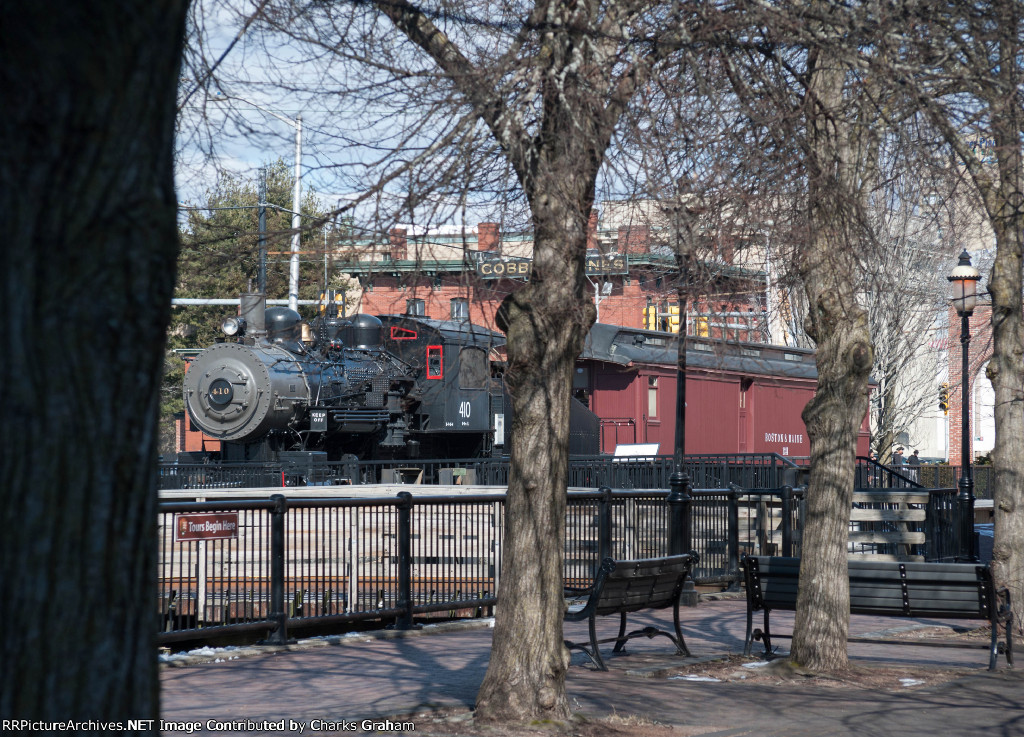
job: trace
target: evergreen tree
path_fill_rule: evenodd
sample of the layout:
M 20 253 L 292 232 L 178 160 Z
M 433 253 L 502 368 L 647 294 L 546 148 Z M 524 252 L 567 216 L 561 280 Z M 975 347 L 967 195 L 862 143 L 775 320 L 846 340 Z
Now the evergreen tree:
M 236 298 L 240 293 L 257 291 L 259 263 L 258 182 L 226 174 L 207 194 L 206 201 L 202 206 L 188 210 L 185 222 L 179 225 L 181 249 L 178 261 L 175 298 Z M 174 415 L 184 411 L 181 389 L 186 363 L 180 354 L 184 350 L 203 350 L 221 335 L 219 327 L 223 319 L 239 312 L 236 306 L 188 306 L 173 308 L 168 334 L 161 402 L 161 450 L 165 456 L 173 453 Z M 289 268 L 291 241 L 291 213 L 294 179 L 291 167 L 280 159 L 266 168 L 266 201 L 267 297 L 282 299 L 288 295 Z M 302 231 L 300 239 L 299 299 L 317 299 L 324 288 L 324 251 L 339 240 L 340 232 L 324 222 L 326 210 L 313 191 L 307 190 L 302 201 Z M 341 289 L 338 277 L 331 274 L 328 288 Z M 305 318 L 313 317 L 315 307 L 299 307 Z

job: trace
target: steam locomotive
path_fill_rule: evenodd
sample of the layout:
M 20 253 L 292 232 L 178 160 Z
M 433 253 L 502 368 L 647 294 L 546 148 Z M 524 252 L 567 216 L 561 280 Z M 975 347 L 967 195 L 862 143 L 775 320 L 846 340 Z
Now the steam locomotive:
M 241 316 L 229 318 L 221 325 L 226 338 L 203 351 L 191 363 L 184 379 L 184 400 L 193 428 L 220 442 L 219 461 L 272 461 L 291 451 L 323 451 L 331 461 L 350 455 L 360 458 L 467 458 L 499 452 L 505 444 L 506 394 L 499 370 L 492 371 L 492 351 L 505 344 L 503 335 L 465 322 L 438 321 L 411 315 L 367 315 L 339 317 L 334 304 L 305 327 L 298 313 L 285 307 L 267 307 L 261 295 L 243 295 Z M 303 327 L 310 329 L 304 341 Z

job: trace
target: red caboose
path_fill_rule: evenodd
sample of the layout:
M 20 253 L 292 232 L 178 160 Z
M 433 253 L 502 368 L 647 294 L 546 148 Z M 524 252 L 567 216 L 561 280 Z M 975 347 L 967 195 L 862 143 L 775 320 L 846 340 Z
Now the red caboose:
M 726 342 L 691 337 L 687 338 L 686 453 L 776 453 L 789 457 L 807 457 L 811 446 L 800 414 L 817 387 L 814 354 L 811 350 L 761 344 Z M 658 454 L 670 454 L 674 451 L 678 338 L 675 334 L 595 323 L 576 368 L 573 393 L 601 418 L 601 453 L 611 453 L 622 444 L 658 444 Z M 869 438 L 868 419 L 865 415 L 858 442 L 857 454 L 867 455 Z

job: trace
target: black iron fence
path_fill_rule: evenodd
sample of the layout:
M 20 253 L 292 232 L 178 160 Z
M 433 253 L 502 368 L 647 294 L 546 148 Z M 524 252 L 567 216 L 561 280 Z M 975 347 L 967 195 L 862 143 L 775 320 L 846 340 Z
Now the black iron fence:
M 407 620 L 412 614 L 493 606 L 499 564 L 502 497 L 491 495 L 415 499 L 405 492 L 392 499 L 287 499 L 279 494 L 265 500 L 171 503 L 159 504 L 160 559 L 159 582 L 160 641 L 167 642 L 251 630 L 271 633 L 270 642 L 284 642 L 288 627 L 379 619 Z
M 270 463 L 160 463 L 158 470 L 160 490 L 277 487 L 316 485 L 382 483 L 508 486 L 509 459 L 505 457 L 465 459 L 433 459 L 326 462 L 319 453 L 293 453 L 287 461 Z M 784 484 L 795 485 L 797 465 L 777 454 L 708 454 L 686 456 L 683 466 L 693 485 L 702 488 L 727 488 L 731 483 L 746 487 L 778 487 Z M 673 456 L 633 457 L 604 456 L 574 457 L 569 462 L 567 485 L 578 488 L 667 489 L 675 466 Z
M 925 488 L 957 487 L 963 474 L 964 467 L 959 465 L 926 464 L 919 466 L 906 466 Z M 992 498 L 993 476 L 993 467 L 989 465 L 970 465 L 971 477 L 974 482 L 974 493 L 977 498 Z
M 858 457 L 856 476 L 856 488 L 921 488 L 932 489 L 957 487 L 965 467 L 958 465 L 934 464 L 886 466 L 862 457 Z M 989 465 L 974 465 L 969 467 L 974 484 L 974 493 L 977 498 L 992 498 L 992 489 L 993 467 Z
M 416 496 L 403 492 L 393 498 L 287 499 L 279 494 L 264 500 L 160 503 L 159 641 L 166 642 L 212 638 L 221 634 L 249 631 L 270 632 L 270 642 L 283 642 L 290 628 L 371 620 L 391 620 L 407 628 L 415 615 L 474 616 L 497 604 L 506 495 Z M 749 489 L 735 487 L 727 489 L 689 489 L 687 544 L 701 556 L 694 582 L 729 586 L 738 584 L 740 553 L 800 555 L 804 514 L 803 490 L 788 487 Z M 568 585 L 588 585 L 604 556 L 626 559 L 668 555 L 671 539 L 668 491 L 605 490 L 569 493 L 567 501 L 564 576 Z M 955 490 L 928 492 L 926 521 L 918 524 L 925 540 L 911 552 L 931 559 L 953 559 L 958 549 Z M 884 546 L 876 545 L 866 552 L 885 553 Z
M 962 515 L 970 516 L 958 497 L 958 489 L 925 489 L 916 487 L 904 489 L 892 488 L 855 491 L 849 531 L 849 553 L 854 554 L 883 555 L 902 559 L 952 562 L 963 559 L 964 552 L 961 547 Z

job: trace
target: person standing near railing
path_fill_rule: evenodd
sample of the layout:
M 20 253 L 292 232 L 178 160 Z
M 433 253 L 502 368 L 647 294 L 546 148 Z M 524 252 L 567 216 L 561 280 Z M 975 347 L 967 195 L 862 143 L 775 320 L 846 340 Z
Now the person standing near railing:
M 916 448 L 907 460 L 907 465 L 910 467 L 907 476 L 916 482 L 919 480 L 919 466 L 922 464 L 919 456 L 919 452 Z

